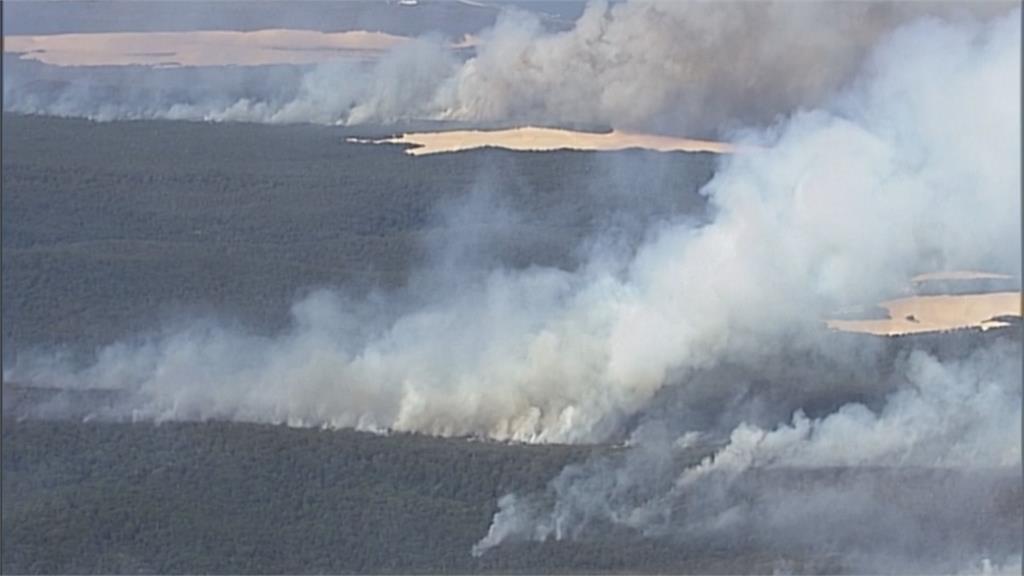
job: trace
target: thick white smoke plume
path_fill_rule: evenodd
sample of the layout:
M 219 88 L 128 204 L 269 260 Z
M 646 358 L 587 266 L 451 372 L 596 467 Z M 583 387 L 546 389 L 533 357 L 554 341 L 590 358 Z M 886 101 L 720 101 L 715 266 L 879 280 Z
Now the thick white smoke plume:
M 550 33 L 533 13 L 506 10 L 467 55 L 451 49 L 450 39 L 428 36 L 400 46 L 374 65 L 344 59 L 302 69 L 279 67 L 240 72 L 232 67 L 209 74 L 203 68 L 161 69 L 65 69 L 10 61 L 5 68 L 4 110 L 88 117 L 102 120 L 152 118 L 261 122 L 374 123 L 421 119 L 506 123 L 580 124 L 696 135 L 754 123 L 767 123 L 802 106 L 816 106 L 835 93 L 854 73 L 879 37 L 913 18 L 928 14 L 958 22 L 1008 11 L 1013 3 L 831 2 L 630 2 L 613 4 L 595 0 L 570 30 Z M 216 80 L 221 73 L 233 78 L 230 82 Z
M 766 120 L 801 106 L 818 104 L 849 78 L 877 39 L 911 17 L 927 13 L 964 18 L 970 13 L 966 6 L 915 5 L 911 3 L 675 2 L 633 2 L 614 4 L 593 1 L 571 31 L 545 35 L 538 21 L 528 14 L 510 13 L 485 35 L 476 55 L 442 86 L 438 97 L 444 116 L 458 119 L 569 122 L 612 125 L 618 128 L 705 132 L 726 126 Z
M 508 540 L 540 540 L 584 537 L 597 527 L 624 526 L 644 534 L 700 542 L 718 536 L 783 556 L 792 550 L 842 556 L 845 571 L 976 571 L 992 564 L 980 554 L 990 554 L 1009 566 L 1020 566 L 1022 502 L 1020 485 L 1022 381 L 1020 340 L 996 342 L 955 361 L 917 350 L 895 362 L 893 390 L 875 409 L 854 401 L 820 417 L 809 417 L 801 411 L 768 427 L 740 422 L 722 447 L 696 463 L 684 453 L 703 433 L 699 429 L 674 437 L 638 428 L 628 452 L 566 469 L 543 494 L 504 497 L 487 536 L 473 550 L 478 555 Z M 856 86 L 823 111 L 798 115 L 762 138 L 768 151 L 739 155 L 707 186 L 720 210 L 717 221 L 690 240 L 716 272 L 754 271 L 742 285 L 730 282 L 704 297 L 709 301 L 759 304 L 783 314 L 770 324 L 746 325 L 754 310 L 728 324 L 734 333 L 746 335 L 787 325 L 786 294 L 796 306 L 867 294 L 901 265 L 937 256 L 944 262 L 986 253 L 1009 267 L 1019 255 L 1020 161 L 999 151 L 1020 153 L 1020 13 L 990 25 L 959 28 L 928 20 L 899 31 L 879 48 Z M 985 239 L 988 216 L 973 226 L 940 216 L 946 207 L 967 197 L 1014 212 L 1000 225 L 1006 237 Z M 939 175 L 953 166 L 966 163 L 983 172 Z M 734 351 L 742 335 L 720 342 L 720 351 Z M 951 244 L 926 238 L 939 231 L 957 238 Z M 833 386 L 834 372 L 819 373 L 821 388 Z M 677 327 L 693 326 L 687 318 L 664 315 Z M 679 284 L 693 271 L 683 265 Z M 693 341 L 673 343 L 692 350 Z M 989 137 L 1002 144 L 984 146 Z

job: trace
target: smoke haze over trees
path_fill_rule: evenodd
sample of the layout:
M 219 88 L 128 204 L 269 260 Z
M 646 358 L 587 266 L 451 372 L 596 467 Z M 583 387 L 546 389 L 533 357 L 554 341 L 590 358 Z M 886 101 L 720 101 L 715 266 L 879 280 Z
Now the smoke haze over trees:
M 558 9 L 574 17 L 573 10 L 537 2 L 524 5 L 474 6 L 457 3 L 425 3 L 414 10 L 362 3 L 307 3 L 270 27 L 348 29 L 355 25 L 418 38 L 371 63 L 341 57 L 316 66 L 237 70 L 232 67 L 101 70 L 26 65 L 5 54 L 4 110 L 106 119 L 151 118 L 360 124 L 425 119 L 471 122 L 600 126 L 691 135 L 721 135 L 754 123 L 763 125 L 800 108 L 819 106 L 840 91 L 858 72 L 877 43 L 896 28 L 914 20 L 931 19 L 966 25 L 1009 12 L 1014 3 L 848 2 L 631 2 L 613 3 L 591 1 L 574 22 L 544 9 Z M 170 29 L 211 29 L 239 19 L 231 16 L 235 3 L 191 11 L 176 11 Z M 246 13 L 255 22 L 278 6 L 270 2 Z M 479 40 L 466 51 L 448 48 L 470 33 Z M 15 11 L 24 21 L 48 21 L 23 5 Z M 167 8 L 159 2 L 148 10 Z
M 59 327 L 67 312 L 32 299 L 54 261 L 102 293 L 105 271 L 118 258 L 216 264 L 232 251 L 263 244 L 269 259 L 309 284 L 249 276 L 259 265 L 217 272 L 227 302 L 258 294 L 279 305 L 304 289 L 287 313 L 256 327 L 197 314 L 99 341 L 93 353 L 63 355 L 31 344 L 4 366 L 4 381 L 110 394 L 120 400 L 91 415 L 104 420 L 272 423 L 551 444 L 619 444 L 622 450 L 581 455 L 542 484 L 509 485 L 471 549 L 477 563 L 517 546 L 585 545 L 611 535 L 828 561 L 773 569 L 948 573 L 992 565 L 1019 570 L 1021 555 L 1021 326 L 914 338 L 880 339 L 829 332 L 823 321 L 840 310 L 876 303 L 904 289 L 913 275 L 939 270 L 987 270 L 1020 279 L 1020 10 L 1012 6 L 763 3 L 592 3 L 569 28 L 551 29 L 527 12 L 502 12 L 468 56 L 429 36 L 404 44 L 373 63 L 334 62 L 309 68 L 246 68 L 213 82 L 218 70 L 101 69 L 88 78 L 22 61 L 5 87 L 5 111 L 144 122 L 105 124 L 17 117 L 23 153 L 4 154 L 4 288 L 21 300 L 14 317 L 4 310 L 5 340 L 43 341 L 53 329 L 33 330 L 34 317 Z M 151 118 L 362 125 L 371 133 L 422 121 L 595 125 L 729 136 L 741 152 L 716 158 L 647 153 L 523 155 L 490 150 L 410 159 L 396 147 L 341 144 L 353 128 L 158 123 Z M 78 129 L 132 161 L 89 170 L 91 148 L 52 158 L 37 158 Z M 184 282 L 183 294 L 214 293 L 205 277 Z M 242 132 L 276 141 L 241 147 Z M 289 139 L 305 139 L 298 157 L 287 151 Z M 231 209 L 221 212 L 209 198 L 228 199 Z M 182 89 L 198 73 L 212 80 Z M 101 246 L 96 262 L 80 254 Z M 90 330 L 75 325 L 68 340 Z M 124 83 L 147 79 L 126 93 Z

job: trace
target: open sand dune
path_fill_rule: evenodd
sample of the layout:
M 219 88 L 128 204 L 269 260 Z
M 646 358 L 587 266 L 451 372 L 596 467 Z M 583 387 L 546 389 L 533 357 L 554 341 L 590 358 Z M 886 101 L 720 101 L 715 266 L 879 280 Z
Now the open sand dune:
M 4 36 L 4 52 L 21 53 L 21 58 L 30 59 L 57 66 L 143 65 L 162 66 L 267 65 L 272 64 L 312 64 L 343 56 L 373 57 L 409 39 L 381 32 L 351 31 L 330 33 L 308 30 L 282 29 L 268 29 L 256 31 L 217 31 L 82 33 L 30 36 Z
M 882 335 L 893 335 L 940 331 L 974 327 L 985 329 L 1009 325 L 1005 322 L 991 320 L 1001 316 L 1022 316 L 1022 292 L 996 292 L 981 294 L 915 296 L 886 301 L 879 304 L 889 312 L 889 319 L 859 320 L 827 320 L 829 327 L 837 330 Z
M 491 147 L 522 151 L 547 151 L 564 149 L 602 151 L 609 151 L 637 148 L 661 151 L 728 153 L 734 150 L 729 143 L 689 139 L 659 135 L 636 133 L 615 130 L 607 133 L 582 132 L 571 130 L 528 126 L 501 130 L 461 130 L 417 133 L 407 133 L 397 137 L 378 140 L 364 140 L 349 138 L 353 142 L 402 144 L 411 145 L 405 153 L 416 156 Z

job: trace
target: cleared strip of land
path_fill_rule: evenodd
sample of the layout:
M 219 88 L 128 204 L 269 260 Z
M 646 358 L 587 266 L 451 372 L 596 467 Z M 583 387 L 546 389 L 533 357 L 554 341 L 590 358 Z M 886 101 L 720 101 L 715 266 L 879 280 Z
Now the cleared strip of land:
M 491 147 L 522 151 L 582 150 L 601 151 L 623 150 L 633 148 L 646 149 L 666 152 L 671 151 L 725 153 L 734 152 L 733 146 L 724 142 L 691 139 L 661 135 L 637 133 L 615 130 L 603 133 L 585 132 L 562 129 L 527 126 L 501 130 L 460 130 L 416 133 L 407 133 L 397 137 L 378 140 L 348 139 L 354 142 L 399 144 L 411 145 L 405 153 L 416 156 Z
M 895 335 L 942 331 L 966 328 L 978 328 L 985 329 L 1009 325 L 1005 322 L 992 319 L 1001 317 L 1022 315 L 1022 292 L 996 292 L 995 293 L 922 296 L 906 297 L 883 302 L 879 305 L 889 311 L 889 319 L 857 320 L 827 320 L 828 327 L 841 331 L 865 333 L 879 335 Z

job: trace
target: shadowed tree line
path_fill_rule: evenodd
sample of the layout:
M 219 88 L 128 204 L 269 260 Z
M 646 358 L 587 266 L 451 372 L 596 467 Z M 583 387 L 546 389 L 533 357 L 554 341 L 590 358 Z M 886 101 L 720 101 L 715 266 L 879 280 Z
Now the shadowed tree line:
M 290 304 L 313 288 L 341 288 L 357 296 L 373 289 L 392 290 L 407 283 L 411 271 L 431 267 L 434 258 L 452 243 L 467 244 L 455 257 L 480 266 L 520 267 L 546 265 L 570 268 L 580 263 L 579 242 L 598 234 L 639 234 L 647 221 L 702 213 L 705 201 L 695 191 L 710 175 L 715 160 L 708 155 L 635 152 L 597 154 L 584 152 L 535 153 L 483 150 L 418 158 L 405 155 L 401 146 L 346 143 L 346 136 L 381 134 L 379 127 L 357 131 L 331 127 L 210 124 L 159 121 L 106 123 L 5 114 L 3 125 L 3 341 L 5 358 L 16 350 L 63 345 L 88 350 L 184 316 L 217 317 L 268 333 L 286 326 Z

